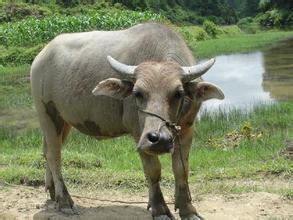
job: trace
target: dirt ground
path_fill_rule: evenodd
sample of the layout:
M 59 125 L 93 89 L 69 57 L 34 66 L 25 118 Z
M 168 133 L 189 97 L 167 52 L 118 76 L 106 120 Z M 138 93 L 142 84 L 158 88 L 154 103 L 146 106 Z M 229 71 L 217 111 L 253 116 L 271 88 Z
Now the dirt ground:
M 72 190 L 72 196 L 79 211 L 79 215 L 67 216 L 54 210 L 54 203 L 48 200 L 48 194 L 44 192 L 44 187 L 37 188 L 22 186 L 0 186 L 0 214 L 0 220 L 16 220 L 20 219 L 33 220 L 65 220 L 69 219 L 90 220 L 114 219 L 112 220 L 145 219 L 152 219 L 149 211 L 146 210 L 147 202 L 147 192 L 134 193 L 130 193 L 118 191 L 107 191 L 94 194 L 88 191 L 83 193 Z M 293 200 L 283 199 L 280 195 L 264 192 L 256 192 L 251 193 L 224 195 L 202 195 L 199 201 L 193 201 L 200 214 L 208 220 L 220 220 L 222 219 L 229 220 L 244 219 L 242 220 L 259 219 L 293 219 Z M 178 211 L 174 213 L 174 208 L 172 196 L 167 192 L 165 197 L 170 208 L 178 219 Z

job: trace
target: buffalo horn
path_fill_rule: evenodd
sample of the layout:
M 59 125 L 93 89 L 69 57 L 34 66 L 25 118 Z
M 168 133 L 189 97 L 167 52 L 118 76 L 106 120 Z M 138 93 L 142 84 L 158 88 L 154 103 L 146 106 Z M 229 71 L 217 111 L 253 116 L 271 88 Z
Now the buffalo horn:
M 134 71 L 137 66 L 133 66 L 124 64 L 116 60 L 110 56 L 107 56 L 107 59 L 113 69 L 114 69 L 118 72 L 124 75 L 123 76 L 123 77 L 127 77 L 127 76 L 131 78 L 135 77 L 134 76 Z
M 209 70 L 215 62 L 215 59 L 213 58 L 203 63 L 188 67 L 182 67 L 183 71 L 184 69 L 183 81 L 186 82 L 193 80 L 200 77 L 201 76 Z

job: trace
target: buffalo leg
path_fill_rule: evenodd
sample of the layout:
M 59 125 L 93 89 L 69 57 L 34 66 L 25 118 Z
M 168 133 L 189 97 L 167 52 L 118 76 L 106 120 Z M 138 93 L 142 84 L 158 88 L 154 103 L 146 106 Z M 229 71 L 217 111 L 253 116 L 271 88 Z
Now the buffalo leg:
M 159 161 L 158 156 L 148 155 L 144 153 L 140 153 L 140 156 L 142 160 L 145 175 L 148 183 L 149 189 L 149 201 L 148 208 L 151 208 L 152 214 L 155 220 L 156 219 L 175 219 L 174 218 L 166 204 L 161 191 L 159 181 L 160 181 L 161 173 L 161 166 Z
M 181 218 L 181 219 L 188 220 L 195 220 L 200 219 L 200 218 L 194 206 L 192 205 L 191 200 L 189 193 L 188 178 L 188 161 L 189 153 L 191 145 L 191 138 L 187 139 L 189 140 L 182 141 L 181 145 L 180 146 L 176 146 L 174 152 L 172 156 L 172 165 L 175 178 L 175 209 L 179 209 L 179 214 Z M 182 161 L 181 159 L 180 150 L 182 155 Z
M 45 182 L 45 189 L 46 191 L 49 190 L 49 192 L 51 200 L 55 201 L 55 188 L 52 173 L 49 167 L 48 163 L 46 163 L 46 167 Z M 69 133 L 71 126 L 68 124 L 64 122 L 64 127 L 62 133 L 62 143 L 64 143 Z M 43 140 L 43 153 L 46 160 L 47 150 L 47 146 L 45 138 Z
M 51 200 L 55 201 L 55 190 L 53 178 L 52 173 L 49 167 L 48 163 L 46 163 L 45 168 L 46 166 L 45 181 L 45 189 L 46 191 L 49 190 Z M 47 146 L 45 138 L 44 137 L 43 144 L 43 151 L 45 159 L 48 160 L 46 159 L 47 151 Z
M 73 202 L 64 183 L 63 178 L 61 172 L 61 151 L 62 139 L 64 139 L 63 134 L 66 123 L 64 121 L 58 114 L 58 113 L 52 106 L 44 108 L 44 111 L 38 111 L 39 114 L 40 124 L 43 131 L 45 140 L 44 143 L 44 152 L 47 164 L 46 167 L 46 186 L 50 192 L 50 196 L 53 197 L 56 202 L 56 208 L 61 211 L 67 213 L 73 213 Z M 70 131 L 66 131 L 67 133 Z

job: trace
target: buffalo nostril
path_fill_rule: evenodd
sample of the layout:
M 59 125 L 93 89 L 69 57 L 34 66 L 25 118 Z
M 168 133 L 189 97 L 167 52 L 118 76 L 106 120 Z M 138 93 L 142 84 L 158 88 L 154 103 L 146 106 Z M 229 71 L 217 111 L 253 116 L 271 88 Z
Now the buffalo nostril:
M 150 142 L 155 143 L 159 141 L 159 134 L 154 132 L 150 132 L 152 133 L 148 133 L 147 137 Z

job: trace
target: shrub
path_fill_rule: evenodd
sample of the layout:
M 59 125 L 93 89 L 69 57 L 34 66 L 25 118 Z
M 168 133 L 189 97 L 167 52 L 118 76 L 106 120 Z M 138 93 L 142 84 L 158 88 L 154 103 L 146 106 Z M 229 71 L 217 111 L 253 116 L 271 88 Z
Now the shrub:
M 238 35 L 242 33 L 241 29 L 237 26 L 236 25 L 232 25 L 230 26 L 226 26 L 222 27 L 219 29 L 221 33 L 221 35 L 229 36 L 233 36 Z
M 264 13 L 263 14 L 259 14 L 256 19 L 262 26 L 267 27 L 275 27 L 292 26 L 293 24 L 293 12 L 287 10 L 283 10 L 273 9 L 274 10 L 267 11 Z
M 265 27 L 267 27 L 280 26 L 281 24 L 282 18 L 282 14 L 276 9 L 269 11 L 266 12 L 262 15 L 258 17 L 258 20 L 261 25 Z
M 185 27 L 180 27 L 178 30 L 182 35 L 186 41 L 190 44 L 194 43 L 194 41 L 200 41 L 208 39 L 209 37 L 207 33 L 203 28 L 196 26 L 183 26 Z
M 240 29 L 247 33 L 254 34 L 260 31 L 260 26 L 258 22 L 257 22 L 255 18 L 249 17 L 244 18 L 240 19 L 238 23 L 237 24 Z
M 208 32 L 208 35 L 214 38 L 218 35 L 220 31 L 219 30 L 218 26 L 214 23 L 212 22 L 213 21 L 205 20 L 203 24 L 203 28 L 206 32 L 207 34 Z
M 52 15 L 52 12 L 48 8 L 39 6 L 40 5 L 32 5 L 21 3 L 5 3 L 7 4 L 2 4 L 0 7 L 0 23 L 2 22 L 6 22 L 18 20 L 26 18 L 31 16 L 40 18 L 45 16 Z
M 43 44 L 40 44 L 30 48 L 17 47 L 13 47 L 6 50 L 1 50 L 0 57 L 0 65 L 4 66 L 8 64 L 11 65 L 17 65 L 31 63 L 35 57 L 41 50 L 44 46 Z

